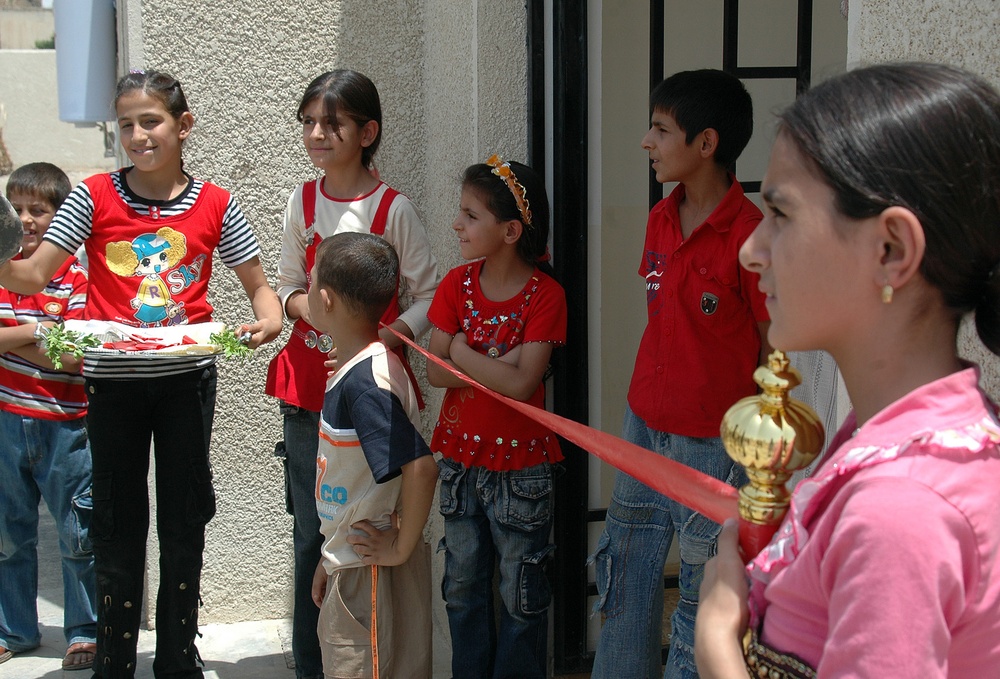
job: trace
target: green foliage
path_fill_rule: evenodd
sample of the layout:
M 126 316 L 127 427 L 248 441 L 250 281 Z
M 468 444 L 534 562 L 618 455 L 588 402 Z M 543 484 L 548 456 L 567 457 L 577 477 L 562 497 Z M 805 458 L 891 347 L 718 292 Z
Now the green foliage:
M 55 34 L 50 39 L 35 40 L 35 49 L 55 49 Z
M 70 355 L 78 359 L 83 357 L 85 349 L 101 346 L 101 341 L 95 336 L 65 329 L 64 324 L 60 323 L 48 329 L 43 340 L 43 347 L 46 355 L 56 369 L 62 369 L 62 355 Z
M 233 358 L 245 359 L 251 356 L 253 352 L 235 333 L 233 330 L 227 327 L 218 333 L 212 333 L 209 337 L 209 341 L 222 347 L 224 357 L 228 359 Z

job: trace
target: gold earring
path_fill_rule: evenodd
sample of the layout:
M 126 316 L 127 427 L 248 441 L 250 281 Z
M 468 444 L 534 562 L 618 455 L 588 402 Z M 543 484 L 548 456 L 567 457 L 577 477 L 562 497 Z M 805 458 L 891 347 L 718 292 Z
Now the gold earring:
M 890 284 L 886 283 L 883 287 L 881 291 L 881 297 L 883 304 L 890 304 L 893 299 L 894 289 Z

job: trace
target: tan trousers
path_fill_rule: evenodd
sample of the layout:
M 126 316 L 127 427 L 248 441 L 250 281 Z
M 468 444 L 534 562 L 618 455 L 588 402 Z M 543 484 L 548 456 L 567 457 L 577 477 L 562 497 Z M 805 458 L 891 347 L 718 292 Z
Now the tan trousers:
M 432 643 L 430 564 L 430 547 L 421 541 L 407 562 L 396 567 L 378 567 L 376 603 L 379 679 L 428 679 L 432 673 L 431 647 Z M 372 617 L 371 566 L 338 570 L 329 577 L 326 596 L 320 611 L 318 630 L 326 679 L 370 679 L 374 676 L 372 659 L 371 630 Z

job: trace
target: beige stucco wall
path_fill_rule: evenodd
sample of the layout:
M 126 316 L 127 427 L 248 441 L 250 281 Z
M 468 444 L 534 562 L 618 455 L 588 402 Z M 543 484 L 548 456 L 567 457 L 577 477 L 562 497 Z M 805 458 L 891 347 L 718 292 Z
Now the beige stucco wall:
M 185 168 L 234 191 L 262 243 L 265 267 L 272 280 L 280 241 L 280 215 L 294 185 L 316 175 L 302 147 L 294 111 L 309 79 L 332 67 L 352 67 L 369 75 L 380 89 L 384 113 L 383 140 L 376 159 L 383 178 L 413 199 L 422 214 L 443 271 L 459 262 L 450 225 L 458 205 L 458 180 L 464 167 L 497 151 L 515 159 L 525 156 L 526 118 L 525 7 L 521 1 L 416 0 L 350 1 L 306 4 L 284 0 L 265 3 L 201 3 L 196 13 L 183 0 L 119 0 L 123 67 L 160 68 L 181 79 L 197 122 L 185 151 Z M 209 527 L 202 592 L 204 621 L 229 621 L 287 616 L 290 611 L 290 519 L 284 514 L 281 469 L 270 453 L 281 435 L 276 403 L 262 394 L 266 364 L 285 336 L 247 363 L 222 365 L 212 451 L 220 511 Z M 249 317 L 250 309 L 235 277 L 221 267 L 214 282 L 212 298 L 219 320 L 236 323 Z M 433 389 L 423 418 L 428 436 L 441 398 Z M 429 530 L 435 545 L 442 528 L 434 511 Z M 434 623 L 437 635 L 447 635 L 441 608 Z M 150 583 L 155 586 L 156 568 L 150 568 Z
M 114 158 L 104 158 L 104 135 L 96 126 L 80 127 L 59 121 L 57 104 L 55 50 L 14 50 L 0 49 L 0 101 L 6 116 L 6 121 L 0 118 L 2 137 L 14 167 L 31 162 L 44 161 L 54 163 L 68 172 L 91 169 L 110 169 L 114 167 Z
M 966 68 L 987 78 L 996 86 L 1000 88 L 1000 30 L 1000 4 L 994 0 L 897 0 L 889 3 L 884 0 L 850 0 L 848 62 L 852 66 L 891 61 L 918 60 L 947 63 Z M 984 386 L 995 399 L 1000 395 L 1000 361 L 983 347 L 970 323 L 965 323 L 959 338 L 960 353 L 982 365 Z
M 54 25 L 52 11 L 48 9 L 0 9 L 0 49 L 34 49 L 36 41 L 49 40 L 54 36 Z

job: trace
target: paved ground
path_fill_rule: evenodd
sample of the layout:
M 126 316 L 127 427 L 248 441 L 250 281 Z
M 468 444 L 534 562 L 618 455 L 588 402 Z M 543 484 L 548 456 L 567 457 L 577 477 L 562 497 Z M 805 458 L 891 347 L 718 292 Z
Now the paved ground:
M 295 679 L 291 654 L 291 621 L 287 619 L 245 622 L 232 624 L 209 624 L 199 626 L 203 637 L 196 643 L 205 662 L 205 679 Z M 39 544 L 39 588 L 38 607 L 42 633 L 42 645 L 33 651 L 19 654 L 0 666 L 0 679 L 89 679 L 90 673 L 85 671 L 65 672 L 60 667 L 66 644 L 62 632 L 62 585 L 57 536 L 54 522 L 43 502 L 40 509 Z M 135 679 L 153 679 L 152 662 L 155 645 L 155 632 L 141 629 L 138 647 L 138 669 Z M 435 655 L 434 679 L 449 678 L 449 651 L 435 634 Z
M 197 643 L 206 665 L 205 679 L 294 679 L 295 673 L 290 667 L 290 620 L 270 620 L 232 624 L 202 625 L 200 630 L 204 636 Z M 62 631 L 62 586 L 59 559 L 52 556 L 58 554 L 58 544 L 53 520 L 43 505 L 41 512 L 39 543 L 39 615 L 42 626 L 42 646 L 32 651 L 17 655 L 0 666 L 0 679 L 89 679 L 90 672 L 62 672 L 61 661 L 66 646 Z M 152 658 L 155 645 L 155 632 L 142 630 L 140 634 L 137 679 L 152 679 Z

